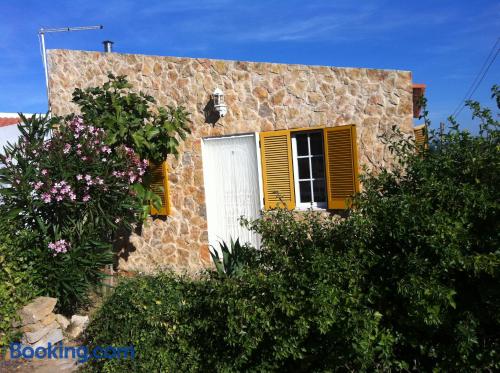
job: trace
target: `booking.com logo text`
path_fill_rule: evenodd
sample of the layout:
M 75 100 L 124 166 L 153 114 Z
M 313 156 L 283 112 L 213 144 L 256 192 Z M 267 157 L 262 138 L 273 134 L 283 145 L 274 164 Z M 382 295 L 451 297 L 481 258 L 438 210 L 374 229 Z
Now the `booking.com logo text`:
M 20 359 L 66 359 L 70 358 L 75 359 L 80 363 L 86 362 L 92 359 L 135 359 L 135 350 L 133 346 L 124 346 L 120 347 L 108 346 L 96 346 L 91 349 L 86 346 L 75 346 L 53 345 L 49 342 L 47 346 L 35 348 L 18 343 L 11 343 L 4 349 L 8 350 L 11 360 Z

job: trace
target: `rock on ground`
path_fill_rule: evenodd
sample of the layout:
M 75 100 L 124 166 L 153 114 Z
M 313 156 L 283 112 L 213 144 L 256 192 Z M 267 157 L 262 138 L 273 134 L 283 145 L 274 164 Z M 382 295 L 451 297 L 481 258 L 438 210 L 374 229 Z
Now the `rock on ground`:
M 63 330 L 66 330 L 70 324 L 70 321 L 64 316 L 60 314 L 56 314 L 55 317 L 56 322 L 58 323 Z
M 25 306 L 18 312 L 22 322 L 22 325 L 31 324 L 35 323 L 44 319 L 50 314 L 51 314 L 57 302 L 57 298 L 45 297 L 38 297 L 33 301 Z

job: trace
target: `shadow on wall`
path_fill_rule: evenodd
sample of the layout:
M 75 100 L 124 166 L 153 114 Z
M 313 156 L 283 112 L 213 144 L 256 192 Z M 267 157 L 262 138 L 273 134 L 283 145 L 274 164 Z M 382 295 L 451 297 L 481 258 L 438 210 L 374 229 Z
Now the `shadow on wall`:
M 115 253 L 114 258 L 113 268 L 117 270 L 120 259 L 127 261 L 132 252 L 136 251 L 136 249 L 130 241 L 130 236 L 134 233 L 140 236 L 142 232 L 142 227 L 143 225 L 141 221 L 138 225 L 130 230 L 128 229 L 123 229 L 116 233 L 113 242 L 113 252 Z
M 205 123 L 212 124 L 214 127 L 220 118 L 219 113 L 215 110 L 214 106 L 214 102 L 212 98 L 210 98 L 204 109 L 203 108 L 205 119 Z

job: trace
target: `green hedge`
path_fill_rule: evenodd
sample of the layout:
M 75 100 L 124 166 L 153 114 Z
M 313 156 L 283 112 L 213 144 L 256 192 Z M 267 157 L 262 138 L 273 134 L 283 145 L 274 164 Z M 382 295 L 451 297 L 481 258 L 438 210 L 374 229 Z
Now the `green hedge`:
M 87 368 L 91 371 L 128 371 L 132 372 L 173 371 L 193 372 L 206 371 L 309 371 L 312 365 L 318 367 L 343 366 L 348 360 L 352 367 L 368 367 L 374 359 L 383 359 L 387 336 L 378 327 L 380 316 L 360 303 L 359 289 L 350 286 L 346 268 L 338 268 L 336 272 L 322 271 L 323 275 L 311 282 L 299 283 L 305 278 L 303 273 L 292 280 L 283 274 L 272 275 L 257 271 L 248 271 L 242 277 L 232 278 L 207 277 L 199 280 L 184 279 L 166 273 L 155 277 L 140 277 L 120 285 L 100 310 L 88 330 L 90 344 L 123 346 L 133 344 L 136 348 L 137 358 L 133 360 L 114 360 L 100 361 Z M 332 280 L 338 287 L 322 286 Z M 336 300 L 332 303 L 325 296 L 334 296 Z
M 388 144 L 401 161 L 393 170 L 365 176 L 363 192 L 356 198 L 354 211 L 342 221 L 311 212 L 299 215 L 286 211 L 273 211 L 246 225 L 262 235 L 263 248 L 252 255 L 237 255 L 246 261 L 233 274 L 209 273 L 194 280 L 169 274 L 132 279 L 121 284 L 98 312 L 87 331 L 90 345 L 135 345 L 137 352 L 136 360 L 110 360 L 94 362 L 86 367 L 88 371 L 138 372 L 161 371 L 297 371 L 376 371 L 399 370 L 432 371 L 495 371 L 500 369 L 500 270 L 499 219 L 500 153 L 498 124 L 489 110 L 482 109 L 477 103 L 468 103 L 481 122 L 479 135 L 472 135 L 453 126 L 450 132 L 432 140 L 429 149 L 422 149 L 417 153 L 412 141 L 394 133 Z
M 12 323 L 17 320 L 17 311 L 32 299 L 39 294 L 39 286 L 41 279 L 37 272 L 35 263 L 23 248 L 22 242 L 30 239 L 27 237 L 29 233 L 25 231 L 18 232 L 18 234 L 14 239 L 6 234 L 5 230 L 0 227 L 0 316 L 0 348 L 16 339 L 17 335 L 12 327 Z

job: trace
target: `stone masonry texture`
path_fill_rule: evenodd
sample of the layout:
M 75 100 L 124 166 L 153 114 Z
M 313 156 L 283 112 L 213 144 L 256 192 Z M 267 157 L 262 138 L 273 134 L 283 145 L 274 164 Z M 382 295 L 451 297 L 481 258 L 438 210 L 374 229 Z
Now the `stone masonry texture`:
M 151 219 L 145 223 L 140 235 L 132 234 L 129 241 L 133 247 L 122 255 L 119 261 L 119 268 L 126 271 L 153 272 L 159 268 L 170 267 L 178 271 L 194 272 L 210 264 L 201 147 L 202 138 L 207 137 L 295 128 L 357 124 L 359 166 L 373 170 L 390 166 L 392 161 L 389 149 L 377 137 L 397 125 L 404 134 L 412 135 L 412 76 L 408 71 L 297 65 L 138 55 L 65 50 L 50 50 L 48 54 L 49 66 L 50 103 L 54 114 L 62 115 L 78 111 L 71 101 L 73 89 L 101 85 L 106 81 L 108 72 L 118 75 L 126 75 L 136 91 L 142 91 L 153 96 L 160 105 L 183 105 L 191 114 L 191 136 L 181 145 L 179 158 L 169 156 L 169 183 L 172 214 L 165 219 Z M 204 111 L 216 86 L 224 91 L 229 112 L 215 123 L 207 122 Z

